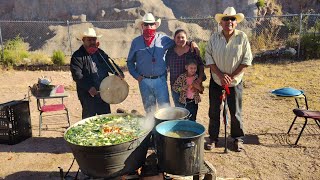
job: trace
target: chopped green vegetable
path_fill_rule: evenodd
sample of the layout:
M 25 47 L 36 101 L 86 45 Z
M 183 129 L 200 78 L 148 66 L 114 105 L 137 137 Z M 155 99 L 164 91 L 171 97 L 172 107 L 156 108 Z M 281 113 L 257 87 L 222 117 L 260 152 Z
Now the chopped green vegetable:
M 114 116 L 109 116 L 98 118 L 93 118 L 89 120 L 82 124 L 77 125 L 71 128 L 66 132 L 65 137 L 66 140 L 71 143 L 83 146 L 105 146 L 118 144 L 136 139 L 146 133 L 148 131 L 142 127 L 141 122 L 142 118 L 130 115 L 121 116 L 119 115 Z

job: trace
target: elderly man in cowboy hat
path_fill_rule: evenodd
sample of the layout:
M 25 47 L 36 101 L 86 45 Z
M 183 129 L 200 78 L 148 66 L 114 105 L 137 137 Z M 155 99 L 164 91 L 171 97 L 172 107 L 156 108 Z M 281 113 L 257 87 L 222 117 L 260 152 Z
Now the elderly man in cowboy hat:
M 244 19 L 244 15 L 241 13 L 236 13 L 236 10 L 232 7 L 227 7 L 223 13 L 224 14 L 216 14 L 215 19 L 223 29 L 223 30 L 212 35 L 207 45 L 205 55 L 206 65 L 210 66 L 211 73 L 211 77 L 209 89 L 209 116 L 210 120 L 209 125 L 209 129 L 210 141 L 205 144 L 205 149 L 210 149 L 214 148 L 218 140 L 220 125 L 220 109 L 222 90 L 225 89 L 230 89 L 230 94 L 227 95 L 227 100 L 231 118 L 231 137 L 235 140 L 234 142 L 236 151 L 241 151 L 243 148 L 243 140 L 244 134 L 243 123 L 241 118 L 242 108 L 242 99 L 243 83 L 242 79 L 246 68 L 252 64 L 252 55 L 250 46 L 247 35 L 243 32 L 235 29 L 238 23 L 239 23 Z
M 128 69 L 130 73 L 138 82 L 141 95 L 145 111 L 149 113 L 154 111 L 157 103 L 160 108 L 164 106 L 169 106 L 169 96 L 167 82 L 167 73 L 165 59 L 165 54 L 168 49 L 174 45 L 174 41 L 167 36 L 156 32 L 156 29 L 161 25 L 161 19 L 156 20 L 152 13 L 146 13 L 141 20 L 137 21 L 137 26 L 142 29 L 142 33 L 143 34 L 133 39 L 130 50 L 128 55 L 127 62 Z M 197 50 L 196 44 L 192 43 L 192 46 Z M 189 42 L 189 46 L 191 43 Z
M 82 106 L 82 118 L 85 118 L 93 116 L 97 114 L 107 114 L 111 112 L 110 105 L 102 100 L 99 94 L 99 89 L 101 82 L 105 77 L 109 76 L 109 73 L 114 73 L 115 71 L 111 63 L 107 54 L 102 50 L 98 47 L 99 43 L 97 39 L 102 36 L 97 34 L 93 28 L 89 28 L 82 33 L 80 38 L 83 43 L 78 50 L 73 53 L 70 64 L 70 68 L 72 75 L 73 79 L 76 83 L 78 97 Z M 121 74 L 120 75 L 116 73 L 114 74 L 124 77 L 123 73 L 119 67 L 116 64 L 115 66 Z

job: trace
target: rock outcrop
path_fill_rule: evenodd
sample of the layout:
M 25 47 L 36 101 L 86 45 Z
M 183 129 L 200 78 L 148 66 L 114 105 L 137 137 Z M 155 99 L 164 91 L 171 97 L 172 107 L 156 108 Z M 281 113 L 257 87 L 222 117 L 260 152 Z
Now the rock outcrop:
M 257 0 L 196 0 L 152 0 L 148 1 L 142 0 L 90 0 L 37 0 L 0 0 L 0 20 L 57 20 L 61 21 L 68 20 L 72 20 L 72 16 L 78 16 L 85 13 L 87 20 L 117 20 L 121 19 L 130 20 L 136 19 L 136 16 L 143 15 L 145 11 L 155 12 L 156 11 L 164 14 L 158 14 L 159 17 L 165 17 L 170 18 L 164 11 L 172 11 L 175 18 L 186 17 L 205 17 L 212 16 L 217 13 L 221 13 L 227 6 L 234 6 L 238 12 L 242 12 L 248 17 L 256 16 L 257 10 L 256 4 Z M 320 12 L 320 0 L 302 0 L 298 1 L 286 0 L 265 0 L 267 3 L 274 2 L 281 5 L 284 14 L 305 12 L 310 9 L 313 9 L 313 12 Z
M 134 19 L 138 16 L 144 14 L 144 11 L 149 11 L 162 13 L 164 14 L 157 14 L 161 17 L 173 18 L 168 16 L 164 11 L 172 11 L 175 17 L 193 17 L 197 16 L 206 17 L 214 15 L 216 13 L 221 12 L 228 6 L 235 6 L 239 12 L 243 12 L 248 16 L 253 16 L 256 9 L 255 4 L 256 0 L 244 0 L 240 1 L 236 0 L 201 0 L 197 1 L 191 0 L 152 0 L 148 1 L 140 0 L 89 0 L 91 1 L 83 0 L 23 0 L 0 0 L 0 20 L 72 20 L 72 16 L 77 16 L 85 13 L 87 20 L 115 20 L 124 19 L 129 20 Z

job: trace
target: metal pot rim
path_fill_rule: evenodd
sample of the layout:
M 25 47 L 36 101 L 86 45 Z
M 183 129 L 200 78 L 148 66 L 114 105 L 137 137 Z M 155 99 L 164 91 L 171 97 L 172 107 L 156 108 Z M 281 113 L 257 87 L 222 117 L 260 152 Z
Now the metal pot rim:
M 130 115 L 143 118 L 145 116 L 139 116 L 135 114 L 125 113 L 113 113 L 109 114 L 106 114 L 98 115 L 86 118 L 79 121 L 67 128 L 64 133 L 63 137 L 66 142 L 73 145 L 83 147 L 110 147 L 119 145 L 127 143 L 133 142 L 142 137 L 151 132 L 152 128 L 148 130 L 147 131 L 145 134 L 143 134 L 136 138 L 130 141 L 123 142 L 118 144 L 109 145 L 99 146 L 85 146 L 73 143 L 68 141 L 65 136 L 68 131 L 69 130 L 74 127 L 80 124 L 84 124 L 85 122 L 90 120 L 104 117 L 115 116 L 123 116 Z
M 165 107 L 167 108 L 162 108 L 158 110 L 154 113 L 154 117 L 158 120 L 170 120 L 179 119 L 183 119 L 187 118 L 190 114 L 190 111 L 184 108 L 180 107 Z M 170 118 L 172 119 L 166 118 L 159 118 L 159 115 L 166 112 L 167 111 L 174 111 L 181 112 L 185 113 L 185 116 L 177 118 Z
M 158 134 L 167 138 L 178 139 L 192 139 L 200 137 L 204 135 L 205 133 L 205 127 L 201 124 L 193 121 L 187 120 L 173 120 L 169 121 L 166 121 L 161 123 L 157 125 L 155 129 Z M 178 122 L 176 123 L 182 122 L 195 123 L 199 125 L 199 127 L 203 128 L 203 132 L 199 134 L 195 135 L 197 136 L 185 137 L 175 137 L 167 136 L 164 134 L 158 131 L 158 128 L 168 123 L 172 123 L 174 122 Z

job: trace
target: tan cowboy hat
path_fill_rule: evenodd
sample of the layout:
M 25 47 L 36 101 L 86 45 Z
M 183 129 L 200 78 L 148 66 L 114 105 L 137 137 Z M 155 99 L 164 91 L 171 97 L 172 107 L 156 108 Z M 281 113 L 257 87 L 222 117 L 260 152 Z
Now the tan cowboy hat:
M 88 29 L 81 34 L 80 35 L 78 39 L 81 40 L 85 37 L 94 37 L 99 38 L 103 36 L 101 35 L 97 35 L 95 30 L 94 29 L 89 27 Z
M 103 79 L 100 85 L 100 95 L 103 101 L 104 101 L 110 104 L 116 104 L 120 103 L 124 101 L 128 95 L 129 91 L 129 86 L 126 81 L 115 75 L 111 75 Z
M 152 13 L 147 13 L 143 16 L 142 20 L 138 20 L 138 22 L 136 23 L 139 28 L 141 28 L 141 25 L 144 23 L 155 23 L 157 29 L 161 24 L 161 20 L 160 18 L 156 20 L 155 19 L 155 18 Z
M 228 7 L 224 10 L 223 14 L 217 14 L 215 15 L 215 19 L 219 24 L 221 20 L 224 17 L 233 16 L 231 17 L 236 17 L 237 23 L 240 23 L 244 18 L 244 14 L 240 13 L 236 13 L 236 9 L 235 11 L 234 7 Z

